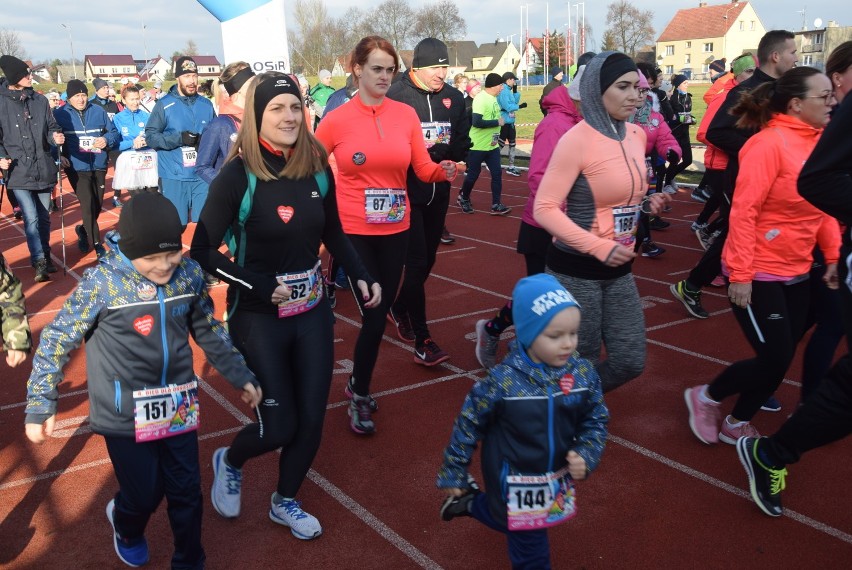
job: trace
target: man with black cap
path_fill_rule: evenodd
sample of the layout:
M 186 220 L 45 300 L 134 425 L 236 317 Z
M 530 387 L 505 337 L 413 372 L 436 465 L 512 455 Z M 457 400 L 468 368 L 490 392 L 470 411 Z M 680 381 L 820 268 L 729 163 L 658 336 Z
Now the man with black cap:
M 497 97 L 504 123 L 501 127 L 498 143 L 501 149 L 504 145 L 504 141 L 509 143 L 507 174 L 518 177 L 520 173 L 514 165 L 516 146 L 515 114 L 517 110 L 527 107 L 527 103 L 519 103 L 520 99 L 520 95 L 517 91 L 517 78 L 511 71 L 507 71 L 502 76 L 503 85 L 501 90 Z
M 25 62 L 10 55 L 3 55 L 0 59 L 0 67 L 5 77 L 0 79 L 0 170 L 3 174 L 4 182 L 17 199 L 23 213 L 25 234 L 37 283 L 47 281 L 56 268 L 50 259 L 50 219 L 48 210 L 52 189 L 56 183 L 58 169 L 50 151 L 52 146 L 64 144 L 64 136 L 52 113 L 47 99 L 33 90 L 31 71 Z
M 425 283 L 435 262 L 449 204 L 450 182 L 422 183 L 410 167 L 407 174 L 407 189 L 411 207 L 411 223 L 403 284 L 389 314 L 397 328 L 399 337 L 415 342 L 415 362 L 429 366 L 445 361 L 450 357 L 432 341 L 426 321 Z M 457 162 L 465 161 L 471 144 L 469 136 L 470 126 L 462 94 L 445 83 L 449 62 L 448 48 L 440 39 L 424 38 L 414 49 L 412 69 L 391 86 L 387 94 L 388 98 L 402 102 L 414 108 L 420 120 L 424 139 L 431 158 L 436 163 L 446 160 Z
M 182 223 L 185 227 L 189 221 L 196 222 L 206 200 L 209 185 L 196 174 L 195 165 L 199 141 L 204 131 L 215 116 L 213 105 L 207 98 L 198 95 L 198 75 L 196 63 L 190 56 L 180 56 L 175 62 L 175 76 L 177 83 L 156 103 L 145 129 L 145 138 L 149 146 L 158 151 L 158 170 L 161 182 L 161 191 L 177 208 Z
M 562 82 L 564 75 L 563 69 L 556 65 L 551 71 L 552 79 L 544 88 L 539 103 L 543 116 L 547 116 L 547 111 L 542 104 L 543 99 L 552 91 L 556 88 L 564 86 Z

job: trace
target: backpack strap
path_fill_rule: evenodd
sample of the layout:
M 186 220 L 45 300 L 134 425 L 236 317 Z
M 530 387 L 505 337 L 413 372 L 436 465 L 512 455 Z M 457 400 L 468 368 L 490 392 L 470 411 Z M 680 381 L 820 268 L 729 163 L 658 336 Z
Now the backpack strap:
M 327 171 L 324 169 L 314 174 L 314 177 L 319 187 L 320 193 L 323 198 L 327 195 L 329 188 L 329 184 Z
M 235 236 L 232 227 L 228 229 L 224 237 L 224 241 L 233 255 L 235 263 L 241 266 L 244 264 L 246 244 L 246 238 L 245 223 L 251 210 L 257 181 L 257 176 L 246 168 L 247 186 L 241 202 L 237 217 L 237 223 L 239 230 L 239 237 Z M 230 311 L 226 311 L 223 319 L 226 323 L 234 313 L 238 305 L 240 296 L 240 290 L 238 287 L 234 297 L 234 301 Z

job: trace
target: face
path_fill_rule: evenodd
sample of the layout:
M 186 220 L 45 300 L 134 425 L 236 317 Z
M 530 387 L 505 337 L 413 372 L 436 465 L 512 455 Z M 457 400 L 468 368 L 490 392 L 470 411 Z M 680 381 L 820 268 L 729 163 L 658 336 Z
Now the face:
M 486 92 L 495 97 L 501 92 L 502 88 L 502 84 L 498 84 L 498 85 L 492 87 L 488 87 L 484 88 Z
M 683 81 L 678 87 L 677 89 L 682 93 L 686 93 L 688 89 L 689 85 L 689 81 Z
M 78 93 L 68 98 L 68 102 L 75 110 L 81 111 L 85 109 L 87 103 L 88 97 L 87 93 Z
M 434 67 L 422 68 L 415 70 L 415 75 L 426 85 L 433 91 L 438 91 L 443 88 L 449 67 L 443 66 L 445 67 Z
M 322 79 L 321 80 L 324 85 L 329 86 L 331 85 L 332 80 L 331 76 L 327 76 Z
M 543 363 L 553 367 L 560 367 L 565 365 L 570 357 L 575 352 L 578 342 L 578 332 L 580 324 L 580 310 L 576 307 L 568 307 L 556 314 L 545 329 L 537 337 L 527 351 L 530 358 L 537 363 Z
M 158 285 L 164 285 L 169 282 L 174 272 L 180 263 L 182 256 L 182 251 L 173 251 L 158 253 L 131 260 L 133 266 L 137 272 L 150 281 Z
M 749 78 L 753 75 L 755 71 L 755 67 L 750 67 L 739 74 L 735 77 L 736 83 L 741 83 Z
M 276 95 L 269 103 L 263 113 L 260 136 L 274 148 L 281 151 L 287 151 L 295 144 L 299 133 L 299 129 L 304 117 L 302 105 L 298 97 L 289 93 Z
M 178 89 L 181 94 L 185 96 L 191 96 L 196 94 L 198 90 L 198 75 L 195 73 L 186 73 L 178 77 L 177 80 Z
M 469 94 L 470 97 L 474 97 L 480 93 L 482 89 L 482 87 L 480 83 L 472 88 Z
M 638 77 L 638 72 L 632 71 L 621 76 L 611 85 L 607 88 L 602 97 L 604 105 L 609 115 L 615 120 L 624 121 L 628 119 L 635 110 L 639 96 Z
M 393 78 L 396 67 L 396 63 L 391 55 L 381 50 L 373 50 L 368 57 L 364 67 L 357 64 L 354 67 L 356 75 L 359 79 L 359 89 L 363 89 L 368 95 L 374 98 L 383 98 L 390 86 Z
M 466 89 L 469 82 L 468 79 L 461 79 L 456 85 L 457 89 L 462 92 L 466 92 Z
M 806 96 L 801 99 L 793 99 L 788 108 L 799 112 L 798 116 L 802 121 L 815 128 L 823 128 L 830 121 L 830 113 L 836 101 L 833 94 L 830 80 L 823 74 L 818 74 L 807 79 L 808 90 Z
M 792 39 L 787 39 L 783 48 L 773 54 L 777 57 L 776 70 L 779 75 L 785 73 L 796 66 L 797 60 L 797 53 L 795 41 Z
M 515 84 L 515 80 L 510 78 L 511 79 L 507 79 L 505 83 L 510 87 L 513 87 Z
M 33 83 L 32 74 L 31 72 L 18 81 L 17 85 L 21 88 L 27 88 L 32 87 Z
M 108 86 L 104 86 L 96 90 L 96 92 L 97 96 L 101 99 L 107 99 L 109 96 L 109 88 Z
M 138 92 L 128 91 L 123 99 L 125 106 L 132 111 L 138 110 L 140 102 L 140 95 Z
M 836 72 L 832 74 L 832 81 L 834 88 L 835 96 L 838 102 L 842 102 L 843 98 L 852 90 L 852 64 L 842 73 L 838 73 Z
M 644 106 L 648 97 L 649 97 L 650 89 L 648 88 L 639 88 L 639 97 L 637 98 L 636 107 L 637 110 L 642 109 Z

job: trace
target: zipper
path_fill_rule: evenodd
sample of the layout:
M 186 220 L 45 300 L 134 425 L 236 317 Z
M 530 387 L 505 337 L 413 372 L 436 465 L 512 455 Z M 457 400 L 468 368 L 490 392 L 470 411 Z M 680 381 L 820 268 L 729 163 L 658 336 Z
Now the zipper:
M 374 123 L 376 127 L 379 139 L 384 139 L 384 135 L 379 116 L 376 112 L 375 108 L 371 108 L 373 115 Z
M 121 389 L 120 382 L 117 378 L 114 382 L 115 392 L 115 397 L 114 401 L 115 409 L 117 414 L 121 414 Z
M 161 386 L 166 386 L 167 373 L 169 362 L 169 356 L 166 331 L 166 310 L 164 294 L 161 286 L 157 287 L 158 300 L 160 308 L 161 328 L 161 338 L 163 350 L 163 368 L 161 376 Z
M 548 405 L 548 468 L 547 472 L 553 472 L 554 457 L 553 457 L 555 445 L 554 438 L 554 400 L 551 389 L 551 386 L 547 385 Z
M 427 94 L 427 106 L 429 110 L 429 118 L 430 122 L 434 122 L 434 118 L 431 105 L 431 92 Z M 431 204 L 435 197 L 436 193 L 436 183 L 432 183 L 432 195 L 426 205 L 431 205 Z

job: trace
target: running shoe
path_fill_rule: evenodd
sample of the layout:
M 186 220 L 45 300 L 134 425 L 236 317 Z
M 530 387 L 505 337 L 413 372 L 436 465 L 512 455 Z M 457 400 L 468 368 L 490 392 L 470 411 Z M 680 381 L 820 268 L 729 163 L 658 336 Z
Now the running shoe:
M 511 212 L 512 208 L 508 207 L 501 203 L 493 204 L 490 211 L 490 215 L 497 215 L 504 216 Z
M 360 435 L 368 435 L 375 432 L 375 425 L 371 417 L 372 411 L 369 397 L 363 397 L 353 394 L 349 404 L 348 414 L 350 417 L 350 427 L 352 431 Z
M 211 492 L 211 501 L 216 511 L 225 518 L 236 518 L 240 515 L 242 471 L 227 464 L 226 457 L 229 447 L 220 447 L 213 454 L 212 464 L 214 475 L 214 480 Z
M 732 445 L 736 445 L 737 440 L 742 437 L 759 438 L 761 434 L 748 422 L 739 422 L 736 426 L 729 423 L 730 416 L 722 421 L 720 431 L 718 435 L 720 441 Z
M 146 564 L 149 560 L 149 551 L 147 542 L 144 536 L 134 540 L 129 540 L 121 538 L 115 528 L 114 519 L 115 503 L 114 499 L 109 501 L 106 507 L 106 515 L 113 530 L 113 538 L 114 548 L 116 553 L 122 562 L 131 567 L 138 567 Z
M 103 258 L 106 254 L 106 250 L 104 246 L 100 243 L 94 243 L 93 248 L 96 254 L 96 257 L 99 259 Z
M 387 319 L 395 327 L 398 338 L 404 342 L 411 343 L 415 342 L 416 338 L 410 318 L 407 314 L 403 315 L 396 315 L 392 307 L 388 310 Z
M 350 376 L 344 391 L 346 396 L 350 400 L 354 398 L 354 392 L 353 388 L 354 382 L 354 377 Z M 368 395 L 364 398 L 368 399 L 369 403 L 370 410 L 373 412 L 377 412 L 378 406 L 377 402 L 372 396 Z
M 446 227 L 444 226 L 440 240 L 441 243 L 447 245 L 454 243 L 455 239 Z
M 303 510 L 300 502 L 293 499 L 282 499 L 277 502 L 275 500 L 275 496 L 273 494 L 269 514 L 271 520 L 286 527 L 290 528 L 292 534 L 297 538 L 303 540 L 310 540 L 319 536 L 322 534 L 322 528 L 318 520 L 313 516 Z
M 670 290 L 675 298 L 682 302 L 689 314 L 696 318 L 703 319 L 709 318 L 709 313 L 701 306 L 701 291 L 691 291 L 686 286 L 686 280 L 671 285 Z
M 457 199 L 457 203 L 462 210 L 463 213 L 468 214 L 474 214 L 474 209 L 470 200 L 466 199 L 459 195 Z
M 510 167 L 505 169 L 506 173 L 510 175 L 515 177 L 519 177 L 521 176 L 521 172 L 515 167 Z
M 35 274 L 34 281 L 38 283 L 44 282 L 50 279 L 49 273 L 47 269 L 47 261 L 43 258 L 37 260 L 34 267 L 35 269 Z
M 706 389 L 707 385 L 702 385 L 686 389 L 683 395 L 689 411 L 689 426 L 695 436 L 702 442 L 706 444 L 713 444 L 718 443 L 719 439 L 720 412 L 719 410 L 720 404 L 706 401 L 700 396 Z
M 78 238 L 78 246 L 79 250 L 83 253 L 88 253 L 90 249 L 88 238 L 85 228 L 81 225 L 75 225 L 75 232 Z
M 488 332 L 486 326 L 489 320 L 483 319 L 476 322 L 476 338 L 475 355 L 480 365 L 487 369 L 494 367 L 497 363 L 497 354 L 499 343 L 499 336 L 492 335 Z
M 448 521 L 460 516 L 471 516 L 471 503 L 474 498 L 481 493 L 480 487 L 472 476 L 468 473 L 467 478 L 468 487 L 460 497 L 448 496 L 442 504 L 440 511 L 442 520 Z
M 22 208 L 18 207 L 14 207 L 13 210 L 13 215 L 16 220 L 21 220 L 23 216 Z
M 677 187 L 672 183 L 670 183 L 663 186 L 662 192 L 668 194 L 676 194 L 678 191 Z
M 778 517 L 783 514 L 783 510 L 781 498 L 781 493 L 785 488 L 786 468 L 771 468 L 759 459 L 758 448 L 760 438 L 742 437 L 735 442 L 740 461 L 744 468 L 748 477 L 751 496 L 760 509 L 769 516 Z
M 414 355 L 414 362 L 426 366 L 434 366 L 450 359 L 450 355 L 443 350 L 430 338 L 429 338 L 415 348 Z
M 48 252 L 45 258 L 46 268 L 47 272 L 50 273 L 55 273 L 59 270 L 58 269 L 53 262 Z
M 652 230 L 662 230 L 670 227 L 670 223 L 657 216 L 652 216 L 649 220 L 649 228 Z
M 727 285 L 724 275 L 718 275 L 711 281 L 710 285 L 713 287 L 719 288 L 724 287 Z
M 123 203 L 119 198 L 114 196 L 112 199 L 112 203 L 114 208 L 119 208 L 123 207 Z
M 779 400 L 774 396 L 770 396 L 763 404 L 760 409 L 764 411 L 773 412 L 778 412 L 781 410 L 782 406 Z
M 695 232 L 696 235 L 700 244 L 705 251 L 710 248 L 714 241 L 718 238 L 721 233 L 721 230 L 718 230 L 711 232 L 705 227 L 697 230 Z
M 707 223 L 692 222 L 691 227 L 691 231 L 696 232 L 699 230 L 707 227 Z
M 331 284 L 326 286 L 326 295 L 329 301 L 330 308 L 335 310 L 337 302 L 336 295 L 336 290 L 335 285 Z
M 695 188 L 691 194 L 691 198 L 696 201 L 700 203 L 706 203 L 711 195 L 707 189 L 708 188 Z
M 659 256 L 663 254 L 666 250 L 659 246 L 649 239 L 643 241 L 641 248 L 643 257 L 654 258 Z

